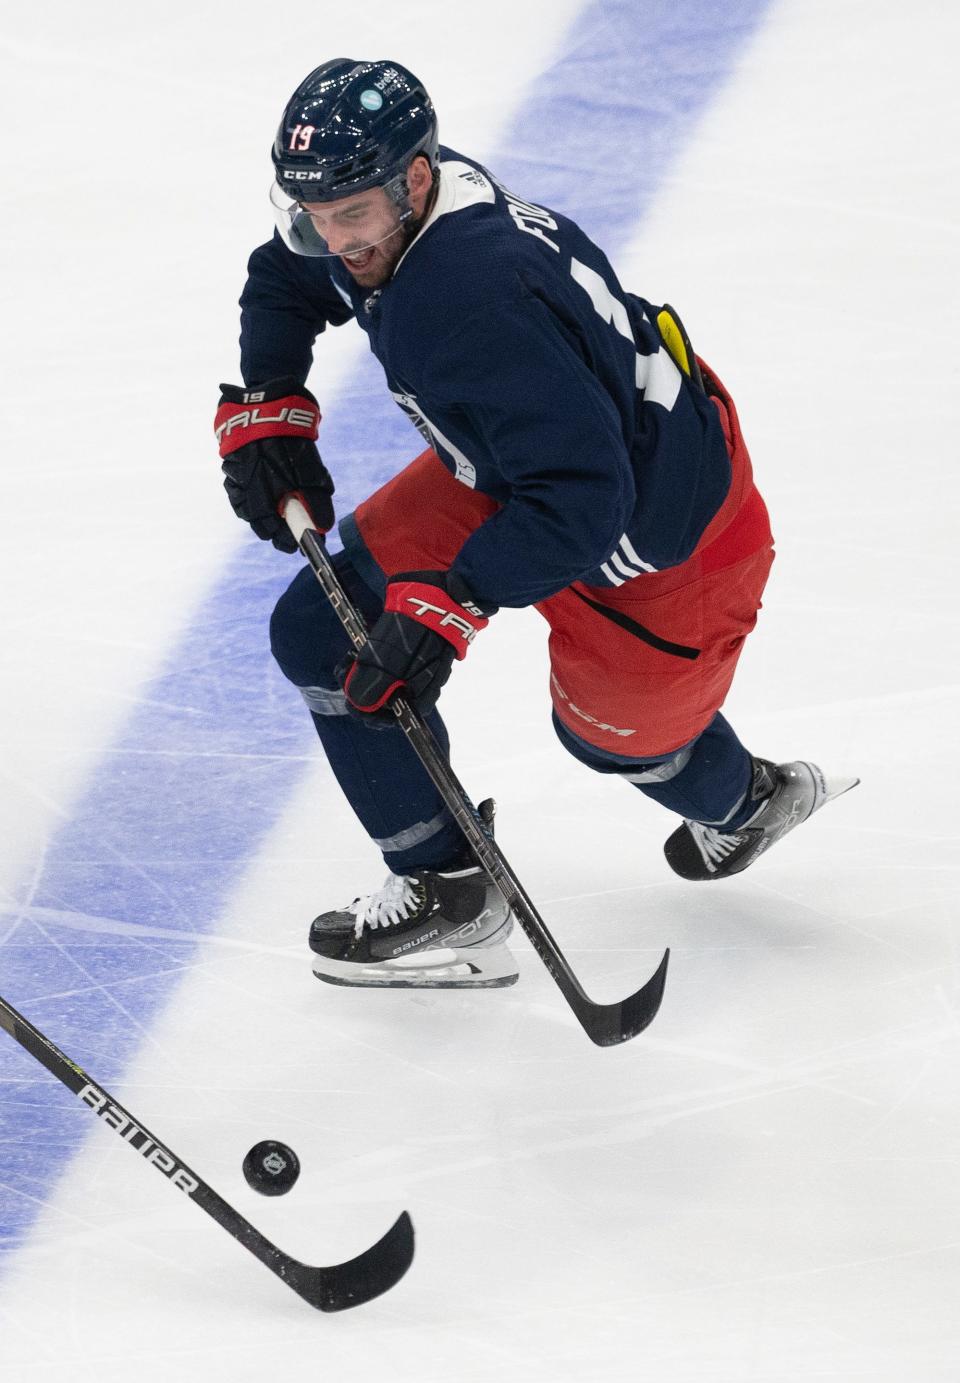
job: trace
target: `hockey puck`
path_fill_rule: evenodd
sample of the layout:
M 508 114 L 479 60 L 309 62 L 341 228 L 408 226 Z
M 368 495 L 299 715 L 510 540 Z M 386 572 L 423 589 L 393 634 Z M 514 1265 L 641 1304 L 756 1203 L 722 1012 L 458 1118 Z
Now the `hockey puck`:
M 282 1195 L 289 1191 L 299 1177 L 300 1165 L 297 1156 L 290 1147 L 281 1142 L 273 1140 L 264 1140 L 252 1147 L 243 1159 L 242 1170 L 247 1183 L 258 1193 L 269 1196 Z

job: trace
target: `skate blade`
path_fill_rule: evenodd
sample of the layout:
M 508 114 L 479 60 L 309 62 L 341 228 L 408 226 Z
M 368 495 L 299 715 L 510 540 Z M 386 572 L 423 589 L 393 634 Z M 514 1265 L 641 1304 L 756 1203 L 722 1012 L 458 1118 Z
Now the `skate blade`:
M 835 775 L 828 778 L 820 770 L 816 770 L 815 780 L 816 786 L 816 800 L 811 813 L 849 791 L 859 784 L 861 780 L 857 777 Z
M 515 961 L 505 945 L 487 948 L 475 948 L 470 952 L 445 949 L 388 961 L 365 964 L 338 961 L 317 955 L 313 962 L 313 971 L 317 978 L 326 983 L 346 987 L 421 989 L 475 989 L 505 987 L 514 984 L 519 977 Z

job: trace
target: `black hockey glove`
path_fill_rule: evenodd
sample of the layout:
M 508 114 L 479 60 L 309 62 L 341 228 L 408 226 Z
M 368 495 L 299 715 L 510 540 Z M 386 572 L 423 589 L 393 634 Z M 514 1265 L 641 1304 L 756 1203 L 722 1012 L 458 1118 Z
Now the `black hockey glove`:
M 384 728 L 396 722 L 388 704 L 394 694 L 401 691 L 422 715 L 433 710 L 441 689 L 449 677 L 454 659 L 462 659 L 477 633 L 485 628 L 496 607 L 477 605 L 458 576 L 441 570 L 400 573 L 388 581 L 384 610 L 370 630 L 366 644 L 340 664 L 336 673 L 345 691 L 347 709 L 373 727 Z
M 315 444 L 321 415 L 315 397 L 293 377 L 282 377 L 250 389 L 221 383 L 221 397 L 215 420 L 226 492 L 237 515 L 249 523 L 259 538 L 272 541 L 277 548 L 290 554 L 298 548 L 277 506 L 291 492 L 301 499 L 318 531 L 326 532 L 333 526 L 333 481 L 321 460 Z

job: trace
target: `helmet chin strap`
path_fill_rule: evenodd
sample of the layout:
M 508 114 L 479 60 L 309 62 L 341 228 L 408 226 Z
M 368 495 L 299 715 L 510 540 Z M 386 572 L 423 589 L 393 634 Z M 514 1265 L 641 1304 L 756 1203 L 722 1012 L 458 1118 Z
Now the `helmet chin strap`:
M 422 213 L 415 217 L 409 198 L 409 189 L 405 173 L 399 177 L 396 192 L 391 189 L 390 193 L 400 211 L 404 250 L 412 242 L 434 209 L 439 191 L 440 171 L 438 166 L 431 169 L 432 175 L 431 186 Z

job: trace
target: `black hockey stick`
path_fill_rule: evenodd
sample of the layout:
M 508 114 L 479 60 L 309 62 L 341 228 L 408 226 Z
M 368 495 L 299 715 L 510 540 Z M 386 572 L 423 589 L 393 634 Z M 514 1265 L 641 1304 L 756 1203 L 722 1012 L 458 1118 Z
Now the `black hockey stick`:
M 392 1288 L 409 1268 L 414 1252 L 413 1225 L 406 1211 L 379 1242 L 352 1260 L 326 1268 L 305 1265 L 279 1250 L 157 1139 L 122 1106 L 15 1009 L 0 996 L 0 1026 L 140 1154 L 308 1303 L 328 1313 L 363 1304 Z
M 628 1040 L 648 1026 L 658 1012 L 663 995 L 670 950 L 666 951 L 655 973 L 640 990 L 619 1003 L 597 1004 L 586 994 L 533 903 L 491 836 L 484 830 L 468 796 L 422 717 L 402 697 L 396 696 L 389 702 L 400 726 L 464 834 L 477 859 L 504 898 L 590 1039 L 599 1046 L 609 1046 Z M 367 636 L 365 623 L 345 592 L 331 564 L 320 534 L 311 527 L 309 514 L 295 497 L 289 496 L 283 511 L 287 523 L 356 649 L 362 646 Z

